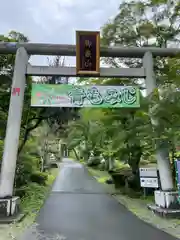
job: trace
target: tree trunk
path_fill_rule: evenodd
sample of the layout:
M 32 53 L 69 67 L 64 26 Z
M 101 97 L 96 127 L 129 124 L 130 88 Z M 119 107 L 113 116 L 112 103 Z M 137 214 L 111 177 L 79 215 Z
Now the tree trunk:
M 77 160 L 80 161 L 80 159 L 74 147 L 73 149 L 72 149 L 74 153 Z
M 106 156 L 104 157 L 105 161 L 105 170 L 109 171 L 109 158 Z
M 111 157 L 108 158 L 109 162 L 109 170 L 108 168 L 109 171 L 113 170 L 114 166 L 114 159 Z
M 61 140 L 59 140 L 58 143 L 58 155 L 57 153 L 58 157 L 58 161 L 61 161 L 62 159 L 62 147 Z
M 139 190 L 140 189 L 139 172 L 139 165 L 142 153 L 142 150 L 140 146 L 136 145 L 135 145 L 130 148 L 131 150 L 131 155 L 128 161 L 129 166 L 131 167 L 132 175 L 132 176 L 127 179 L 129 187 L 135 190 Z
M 84 149 L 83 155 L 84 161 L 87 162 L 88 162 L 90 155 L 89 151 L 86 149 L 85 151 Z
M 36 123 L 31 127 L 25 129 L 25 131 L 23 139 L 20 145 L 19 144 L 18 152 L 18 156 L 19 156 L 28 139 L 30 132 L 39 126 L 39 125 L 42 121 L 44 119 L 39 118 L 41 119 L 38 119 Z
M 44 172 L 44 160 L 42 156 L 41 159 L 41 167 L 40 171 L 43 172 Z

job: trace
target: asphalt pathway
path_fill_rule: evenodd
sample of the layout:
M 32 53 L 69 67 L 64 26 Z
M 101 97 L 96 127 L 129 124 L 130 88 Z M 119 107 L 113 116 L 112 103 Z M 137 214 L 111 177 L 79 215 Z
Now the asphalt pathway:
M 177 239 L 155 228 L 140 220 L 114 199 L 106 193 L 101 184 L 100 184 L 88 173 L 87 169 L 83 166 L 68 159 L 65 159 L 61 165 L 60 173 L 53 186 L 52 191 L 41 210 L 37 218 L 37 223 L 27 230 L 24 234 L 21 239 L 26 240 L 108 240 L 138 240 L 142 239 L 149 240 L 174 240 Z

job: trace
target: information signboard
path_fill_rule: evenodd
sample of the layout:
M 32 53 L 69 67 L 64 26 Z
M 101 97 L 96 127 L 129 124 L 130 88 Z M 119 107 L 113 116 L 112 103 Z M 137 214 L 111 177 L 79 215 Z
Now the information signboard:
M 158 188 L 159 186 L 158 172 L 157 168 L 139 168 L 140 182 L 141 187 L 146 188 Z

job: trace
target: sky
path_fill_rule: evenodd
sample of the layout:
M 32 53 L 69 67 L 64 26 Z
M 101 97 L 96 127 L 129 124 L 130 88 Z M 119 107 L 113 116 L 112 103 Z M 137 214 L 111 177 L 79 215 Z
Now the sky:
M 29 38 L 31 42 L 42 43 L 71 44 L 75 44 L 75 30 L 84 30 L 99 31 L 102 26 L 106 23 L 109 18 L 113 17 L 117 13 L 121 0 L 47 0 L 5 0 L 7 1 L 0 0 L 1 5 L 0 24 L 0 34 L 6 34 L 10 31 L 13 30 L 21 32 Z M 48 65 L 47 57 L 39 56 L 31 57 L 31 63 L 35 65 Z M 72 57 L 66 58 L 66 65 L 75 65 L 75 58 Z

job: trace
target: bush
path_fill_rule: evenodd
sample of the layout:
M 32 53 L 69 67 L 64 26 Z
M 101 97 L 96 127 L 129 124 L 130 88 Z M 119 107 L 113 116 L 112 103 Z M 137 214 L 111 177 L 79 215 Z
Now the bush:
M 25 162 L 21 162 L 20 164 L 18 161 L 16 169 L 15 182 L 15 186 L 16 188 L 20 188 L 20 187 L 25 185 L 29 183 L 31 174 L 32 174 L 32 167 L 29 163 Z
M 18 158 L 17 163 L 16 171 L 15 182 L 15 187 L 17 188 L 21 188 L 23 186 L 28 184 L 31 180 L 30 178 L 31 178 L 32 173 L 37 172 L 35 171 L 39 170 L 38 164 L 39 162 L 39 158 L 30 155 L 30 154 L 22 152 Z
M 91 167 L 96 166 L 98 166 L 100 164 L 101 160 L 101 158 L 96 156 L 92 156 L 94 157 L 90 157 L 89 161 L 88 159 L 88 164 L 87 165 Z
M 43 172 L 37 172 L 39 171 L 36 172 L 32 174 L 31 175 L 30 180 L 33 182 L 37 183 L 41 185 L 46 185 L 46 181 L 48 180 L 48 174 Z

